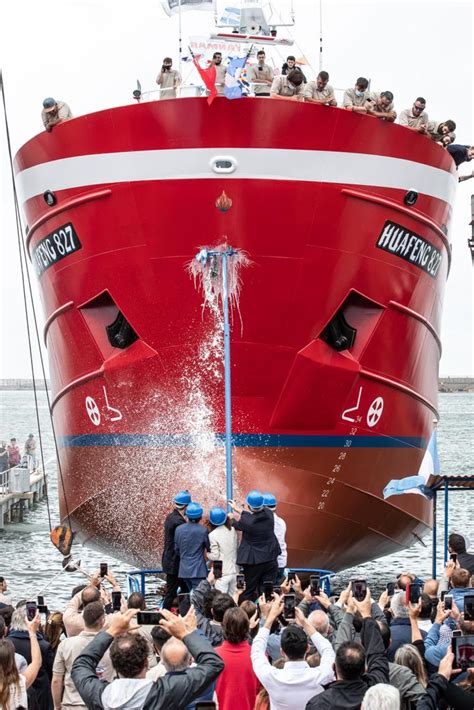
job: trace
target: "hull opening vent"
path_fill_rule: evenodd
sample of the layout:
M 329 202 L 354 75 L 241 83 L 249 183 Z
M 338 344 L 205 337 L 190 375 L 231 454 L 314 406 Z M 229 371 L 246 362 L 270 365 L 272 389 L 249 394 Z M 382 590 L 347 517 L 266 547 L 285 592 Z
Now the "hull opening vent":
M 122 312 L 119 311 L 115 319 L 110 325 L 106 326 L 106 331 L 109 342 L 114 348 L 124 349 L 133 344 L 138 338 L 138 336 L 126 319 Z
M 336 351 L 342 351 L 350 348 L 353 346 L 357 332 L 347 321 L 341 308 L 333 317 L 321 334 L 321 338 Z

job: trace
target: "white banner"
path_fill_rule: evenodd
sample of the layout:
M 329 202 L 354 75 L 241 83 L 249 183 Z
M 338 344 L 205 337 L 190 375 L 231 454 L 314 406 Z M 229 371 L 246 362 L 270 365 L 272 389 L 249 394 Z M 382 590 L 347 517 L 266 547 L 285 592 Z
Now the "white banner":
M 242 44 L 225 39 L 210 39 L 209 37 L 201 36 L 189 36 L 189 44 L 194 54 L 208 55 L 218 51 L 222 53 L 224 58 L 227 56 L 238 56 L 242 54 Z
M 206 11 L 212 11 L 214 8 L 214 4 L 213 0 L 161 0 L 162 7 L 168 16 L 179 12 L 179 5 L 182 11 L 193 10 Z

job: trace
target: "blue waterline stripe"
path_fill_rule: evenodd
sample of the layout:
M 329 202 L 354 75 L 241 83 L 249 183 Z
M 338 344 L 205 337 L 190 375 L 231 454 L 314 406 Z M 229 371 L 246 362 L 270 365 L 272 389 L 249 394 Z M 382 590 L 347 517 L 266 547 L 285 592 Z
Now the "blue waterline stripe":
M 350 448 L 426 448 L 426 439 L 418 437 L 363 436 L 298 435 L 278 434 L 234 434 L 232 440 L 233 446 L 243 448 L 260 447 L 275 448 L 279 447 L 296 448 L 346 448 L 346 442 L 351 441 Z M 69 435 L 58 438 L 59 447 L 108 447 L 112 446 L 139 447 L 159 447 L 157 448 L 198 446 L 203 435 L 181 434 L 85 434 L 81 435 Z M 218 433 L 214 436 L 218 442 L 224 445 L 225 441 L 225 433 Z

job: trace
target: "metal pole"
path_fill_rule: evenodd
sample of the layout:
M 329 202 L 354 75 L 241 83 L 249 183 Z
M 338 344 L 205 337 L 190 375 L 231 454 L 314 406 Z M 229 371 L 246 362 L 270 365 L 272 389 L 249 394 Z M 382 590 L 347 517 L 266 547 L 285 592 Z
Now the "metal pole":
M 319 0 L 320 20 L 320 45 L 319 66 L 319 70 L 322 71 L 323 67 L 323 40 L 322 19 L 322 0 Z
M 225 382 L 225 419 L 226 431 L 225 435 L 226 449 L 226 495 L 228 500 L 233 499 L 232 462 L 232 426 L 231 403 L 231 384 L 230 361 L 230 335 L 229 318 L 228 295 L 228 282 L 227 265 L 228 253 L 223 251 L 222 256 L 223 303 L 224 319 L 224 360 Z
M 445 484 L 444 488 L 445 498 L 444 533 L 444 565 L 446 566 L 447 561 L 448 557 L 448 533 L 449 523 L 448 514 L 449 516 L 448 509 L 448 505 L 449 501 L 448 494 L 449 490 L 448 485 L 448 481 L 445 477 Z
M 437 554 L 437 493 L 434 489 L 433 496 L 433 520 L 432 543 L 432 578 L 436 580 Z
M 178 58 L 179 62 L 178 67 L 178 71 L 181 71 L 182 47 L 182 19 L 181 4 L 181 0 L 178 0 L 178 36 L 179 34 L 178 42 L 179 46 L 178 47 Z

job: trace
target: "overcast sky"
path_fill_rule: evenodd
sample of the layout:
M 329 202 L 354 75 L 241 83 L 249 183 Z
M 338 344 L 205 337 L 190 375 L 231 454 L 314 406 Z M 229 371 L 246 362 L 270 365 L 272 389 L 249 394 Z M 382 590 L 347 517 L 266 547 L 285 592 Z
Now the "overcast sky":
M 40 112 L 43 99 L 48 95 L 68 102 L 75 116 L 129 102 L 137 77 L 144 88 L 152 88 L 164 55 L 178 59 L 177 17 L 167 18 L 158 0 L 50 0 L 46 3 L 35 0 L 4 0 L 0 26 L 0 59 L 6 90 L 10 132 L 14 154 L 23 143 L 42 130 Z M 379 0 L 364 3 L 358 0 L 324 0 L 323 5 L 324 66 L 336 88 L 352 87 L 357 76 L 371 77 L 373 90 L 393 90 L 397 112 L 410 106 L 418 94 L 426 97 L 429 117 L 440 120 L 452 118 L 457 122 L 457 143 L 473 142 L 472 85 L 472 3 L 467 1 Z M 472 266 L 466 240 L 470 234 L 470 196 L 474 186 L 474 180 L 459 184 L 450 236 L 453 246 L 453 262 L 446 290 L 442 330 L 443 352 L 440 369 L 442 375 L 473 375 L 473 331 Z M 2 115 L 0 133 L 0 229 L 1 261 L 0 284 L 0 377 L 31 377 L 28 354 L 11 185 Z M 315 0 L 294 0 L 297 26 L 290 31 L 297 43 L 293 53 L 306 56 L 316 72 L 318 65 L 319 3 Z M 212 31 L 212 14 L 191 12 L 183 13 L 183 46 L 189 35 L 205 35 Z M 274 5 L 287 20 L 289 3 L 276 1 Z M 461 165 L 460 174 L 471 172 L 474 163 Z M 230 0 L 219 4 L 219 8 L 237 4 Z M 42 327 L 43 315 L 40 307 L 37 314 Z M 275 53 L 275 62 L 280 63 L 280 57 Z M 279 56 L 287 55 L 284 47 Z

